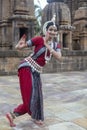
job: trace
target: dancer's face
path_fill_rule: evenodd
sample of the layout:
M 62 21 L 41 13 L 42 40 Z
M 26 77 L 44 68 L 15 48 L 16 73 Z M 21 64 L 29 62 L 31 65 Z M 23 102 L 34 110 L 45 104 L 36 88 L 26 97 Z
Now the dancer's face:
M 57 28 L 56 26 L 53 25 L 49 26 L 49 27 L 47 31 L 47 34 L 49 38 L 53 38 L 57 36 L 58 33 Z

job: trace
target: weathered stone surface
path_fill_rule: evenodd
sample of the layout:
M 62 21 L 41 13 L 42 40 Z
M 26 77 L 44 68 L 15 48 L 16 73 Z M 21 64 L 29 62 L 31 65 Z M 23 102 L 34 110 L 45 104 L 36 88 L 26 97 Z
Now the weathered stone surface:
M 87 118 L 79 118 L 79 119 L 74 120 L 73 122 L 78 125 L 83 127 L 83 128 L 87 129 Z M 85 116 L 87 117 L 87 112 L 86 110 L 86 115 Z M 87 108 L 86 107 L 86 109 L 87 109 Z
M 27 114 L 26 114 L 15 119 L 14 122 L 16 123 L 16 127 L 12 128 L 10 128 L 9 123 L 5 115 L 8 111 L 12 111 L 18 104 L 22 102 L 19 88 L 18 78 L 16 75 L 12 76 L 0 76 L 0 130 L 86 130 L 87 128 L 87 71 L 83 72 L 67 72 L 48 74 L 41 74 L 42 78 L 43 86 L 44 106 L 44 111 L 45 119 L 44 124 L 43 126 L 39 126 L 34 123 L 31 119 L 31 117 Z

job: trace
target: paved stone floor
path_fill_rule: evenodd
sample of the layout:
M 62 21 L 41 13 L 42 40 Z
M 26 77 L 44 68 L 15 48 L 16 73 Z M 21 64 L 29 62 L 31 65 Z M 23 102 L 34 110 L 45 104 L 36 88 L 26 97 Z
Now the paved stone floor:
M 0 130 L 87 130 L 87 71 L 81 72 L 83 71 L 79 72 L 65 72 L 54 74 L 42 74 L 43 89 L 44 101 L 44 110 L 45 118 L 44 125 L 40 127 L 32 122 L 30 116 L 26 114 L 22 116 L 15 119 L 15 124 L 16 122 L 17 126 L 13 128 L 9 127 L 9 125 L 8 121 L 5 116 L 5 115 L 8 111 L 12 111 L 15 106 L 20 103 L 21 103 L 21 99 L 19 87 L 18 78 L 16 75 L 12 76 L 0 76 Z

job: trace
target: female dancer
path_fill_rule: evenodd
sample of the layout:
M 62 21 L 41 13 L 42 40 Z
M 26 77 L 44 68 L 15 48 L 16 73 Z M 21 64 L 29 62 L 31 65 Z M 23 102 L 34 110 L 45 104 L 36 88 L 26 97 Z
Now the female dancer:
M 60 61 L 61 59 L 61 52 L 60 45 L 56 42 L 54 42 L 55 35 L 56 37 L 58 33 L 58 30 L 57 25 L 55 25 L 54 21 L 49 21 L 45 23 L 43 27 L 43 31 L 45 35 L 44 37 L 40 36 L 35 37 L 27 41 L 26 40 L 26 36 L 24 35 L 20 40 L 16 46 L 16 49 L 22 49 L 22 48 L 34 46 L 34 52 L 28 57 L 23 60 L 20 64 L 18 68 L 18 73 L 20 85 L 20 87 L 23 103 L 16 107 L 12 113 L 10 112 L 6 114 L 6 116 L 8 119 L 11 127 L 14 127 L 15 125 L 13 121 L 14 121 L 15 117 L 22 115 L 26 113 L 27 113 L 30 115 L 34 122 L 38 124 L 38 125 L 42 125 L 44 120 L 43 107 L 43 100 L 42 89 L 42 85 L 41 81 L 40 74 L 41 71 L 43 66 L 50 60 L 52 55 L 58 60 Z

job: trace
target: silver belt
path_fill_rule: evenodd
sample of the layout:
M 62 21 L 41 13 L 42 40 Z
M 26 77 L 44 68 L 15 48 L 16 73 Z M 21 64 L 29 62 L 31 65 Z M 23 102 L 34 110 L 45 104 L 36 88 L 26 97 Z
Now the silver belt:
M 35 62 L 31 57 L 27 57 L 26 59 L 25 57 L 25 61 L 29 64 L 30 67 L 31 65 L 31 69 L 32 68 L 36 71 L 40 73 L 42 72 L 42 67 Z

